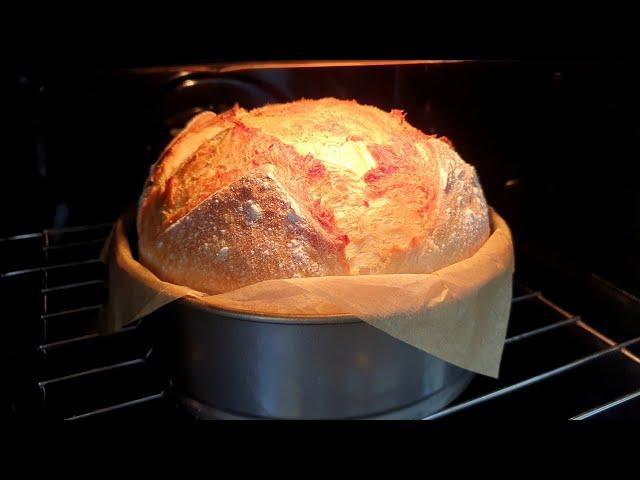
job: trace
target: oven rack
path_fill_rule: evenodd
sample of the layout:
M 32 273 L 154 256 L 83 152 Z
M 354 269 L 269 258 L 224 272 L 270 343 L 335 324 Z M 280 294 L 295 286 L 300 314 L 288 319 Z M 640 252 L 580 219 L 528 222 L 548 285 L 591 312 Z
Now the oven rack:
M 105 268 L 98 257 L 112 224 L 101 224 L 52 230 L 0 239 L 0 284 L 6 312 L 11 312 L 5 323 L 8 327 L 6 355 L 12 396 L 7 401 L 10 414 L 17 416 L 77 420 L 122 417 L 183 417 L 166 393 L 170 383 L 154 365 L 150 341 L 139 326 L 132 326 L 110 335 L 101 335 L 98 330 L 99 314 L 106 298 Z M 539 290 L 528 288 L 526 280 L 516 272 L 511 316 L 499 380 L 477 375 L 466 391 L 451 405 L 427 419 L 448 418 L 456 419 L 534 417 L 553 419 L 584 419 L 637 418 L 640 413 L 640 336 L 631 332 L 622 340 L 615 341 L 585 321 L 578 312 L 567 312 Z

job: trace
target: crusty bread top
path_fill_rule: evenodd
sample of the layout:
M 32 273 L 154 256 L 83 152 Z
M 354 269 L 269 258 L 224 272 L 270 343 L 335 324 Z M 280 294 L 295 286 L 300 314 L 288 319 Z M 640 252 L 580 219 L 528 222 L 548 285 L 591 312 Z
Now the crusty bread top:
M 151 171 L 140 202 L 137 222 L 141 260 L 161 278 L 215 294 L 262 280 L 303 276 L 396 273 L 428 273 L 472 255 L 490 235 L 487 206 L 474 169 L 460 159 L 448 140 L 425 134 L 406 123 L 402 112 L 395 110 L 390 113 L 354 102 L 327 98 L 272 105 L 249 111 L 236 107 L 218 116 L 209 111 L 196 116 L 165 150 Z

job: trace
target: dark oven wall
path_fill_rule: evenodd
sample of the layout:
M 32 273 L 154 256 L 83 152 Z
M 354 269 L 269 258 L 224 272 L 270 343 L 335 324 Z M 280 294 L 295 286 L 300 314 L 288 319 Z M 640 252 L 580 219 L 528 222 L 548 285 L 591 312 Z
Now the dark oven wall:
M 200 109 L 226 110 L 236 101 L 245 109 L 279 101 L 327 96 L 352 98 L 387 109 L 406 109 L 408 121 L 427 132 L 449 136 L 462 157 L 477 168 L 489 202 L 507 218 L 513 230 L 519 252 L 526 252 L 528 258 L 568 262 L 606 276 L 637 294 L 640 283 L 640 198 L 638 184 L 640 170 L 639 69 L 637 63 L 568 62 L 487 62 L 368 67 L 292 68 L 211 73 L 200 69 L 157 69 L 149 71 L 16 71 L 5 90 L 10 155 L 3 155 L 3 219 L 0 237 L 52 227 L 111 221 L 136 201 L 148 169 L 172 134 Z

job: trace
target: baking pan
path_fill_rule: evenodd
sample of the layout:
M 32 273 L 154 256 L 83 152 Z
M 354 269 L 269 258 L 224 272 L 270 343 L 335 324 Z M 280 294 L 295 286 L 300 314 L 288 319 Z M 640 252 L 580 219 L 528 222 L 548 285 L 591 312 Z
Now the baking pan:
M 455 366 L 402 342 L 351 316 L 325 316 L 272 317 L 219 310 L 203 304 L 196 299 L 184 298 L 173 302 L 153 313 L 156 318 L 146 323 L 154 328 L 156 349 L 170 375 L 173 395 L 181 406 L 198 418 L 277 419 L 354 419 L 358 418 L 409 419 L 422 418 L 444 407 L 461 393 L 473 377 L 473 373 Z

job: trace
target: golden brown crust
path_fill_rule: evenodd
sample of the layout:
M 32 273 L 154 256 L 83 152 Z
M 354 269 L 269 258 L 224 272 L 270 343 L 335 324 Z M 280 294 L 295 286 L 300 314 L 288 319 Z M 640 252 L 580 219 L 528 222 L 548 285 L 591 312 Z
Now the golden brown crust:
M 321 99 L 268 106 L 248 112 L 237 107 L 218 116 L 207 112 L 197 116 L 169 146 L 153 168 L 139 207 L 138 224 L 141 258 L 159 277 L 213 294 L 266 279 L 305 276 L 381 273 L 428 273 L 472 255 L 490 235 L 487 207 L 474 169 L 461 160 L 447 139 L 428 136 L 408 124 L 399 110 L 389 113 L 351 101 Z
M 202 291 L 224 291 L 266 279 L 332 275 L 344 273 L 344 254 L 338 243 L 333 240 L 305 209 L 300 206 L 302 202 L 291 195 L 292 186 L 285 187 L 286 180 L 279 177 L 273 165 L 265 165 L 254 170 L 209 197 L 158 236 L 153 249 L 145 248 L 142 252 L 142 261 L 159 276 L 173 283 L 187 285 Z M 294 223 L 289 220 L 294 216 L 300 219 Z

